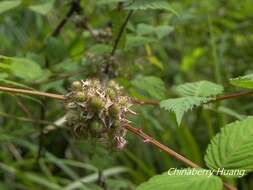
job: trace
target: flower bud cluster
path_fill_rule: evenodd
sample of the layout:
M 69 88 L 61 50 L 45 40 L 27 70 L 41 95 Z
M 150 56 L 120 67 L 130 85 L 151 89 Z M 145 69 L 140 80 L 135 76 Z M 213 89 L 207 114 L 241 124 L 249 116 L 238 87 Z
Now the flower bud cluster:
M 130 98 L 122 95 L 122 89 L 116 82 L 112 80 L 104 84 L 100 81 L 96 79 L 89 79 L 85 81 L 74 81 L 71 86 L 71 91 L 66 95 L 65 106 L 67 112 L 66 117 L 66 123 L 68 127 L 75 136 L 89 138 L 95 138 L 101 141 L 105 144 L 118 149 L 122 149 L 126 143 L 125 137 L 126 131 L 122 125 L 129 122 L 126 118 L 127 112 L 134 113 L 130 108 L 132 104 Z

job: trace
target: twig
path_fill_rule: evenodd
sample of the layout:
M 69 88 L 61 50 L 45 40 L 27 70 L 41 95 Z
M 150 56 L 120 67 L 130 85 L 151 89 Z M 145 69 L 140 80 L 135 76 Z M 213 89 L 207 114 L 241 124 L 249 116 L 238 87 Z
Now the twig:
M 6 87 L 0 86 L 0 91 L 3 91 L 13 93 L 28 94 L 38 96 L 42 96 L 51 98 L 56 99 L 63 100 L 66 98 L 62 95 L 50 93 L 48 93 L 32 90 L 21 89 Z M 206 103 L 213 103 L 213 102 L 226 100 L 238 98 L 245 96 L 248 96 L 253 95 L 253 91 L 249 91 L 247 92 L 242 92 L 230 94 L 222 96 L 219 96 L 212 100 Z M 132 101 L 134 104 L 145 105 L 159 105 L 159 101 L 157 100 L 141 100 L 133 98 Z
M 66 14 L 65 16 L 60 22 L 54 30 L 51 35 L 51 36 L 55 37 L 59 35 L 61 30 L 67 22 L 72 15 L 77 11 L 79 11 L 80 7 L 79 2 L 79 0 L 73 0 L 71 4 L 71 6 L 69 10 Z
M 173 150 L 162 144 L 148 135 L 143 132 L 142 129 L 137 128 L 133 127 L 130 125 L 124 125 L 124 128 L 131 132 L 140 137 L 145 141 L 143 142 L 149 143 L 155 146 L 170 156 L 174 157 L 175 158 L 183 163 L 188 166 L 195 168 L 200 168 L 200 166 L 199 166 L 181 155 L 177 153 Z
M 99 42 L 99 39 L 97 35 L 95 30 L 93 30 L 91 26 L 89 24 L 87 20 L 87 18 L 84 18 L 86 19 L 82 19 L 84 20 L 80 23 L 82 28 L 83 28 L 88 31 L 93 39 L 97 42 Z
M 125 20 L 122 25 L 116 38 L 111 52 L 111 57 L 113 57 L 114 56 L 116 51 L 121 38 L 123 34 L 128 22 L 130 19 L 130 18 L 134 12 L 133 10 L 130 10 Z M 107 62 L 106 66 L 105 67 L 104 73 L 107 74 L 109 73 L 110 67 L 110 62 Z
M 212 103 L 225 100 L 233 99 L 242 97 L 247 96 L 253 95 L 253 91 L 248 91 L 246 92 L 241 92 L 229 94 L 221 96 L 218 96 L 211 100 L 205 103 L 205 104 Z M 144 100 L 134 99 L 133 97 L 132 101 L 134 104 L 145 105 L 159 105 L 160 101 L 156 100 Z
M 69 19 L 74 13 L 78 13 L 78 14 L 82 13 L 83 15 L 83 11 L 80 5 L 80 0 L 73 0 L 71 4 L 71 6 L 69 10 L 66 14 L 65 16 L 60 22 L 54 30 L 51 35 L 51 36 L 56 37 L 60 34 L 61 29 L 62 29 Z M 91 34 L 92 38 L 96 41 L 98 41 L 97 35 L 96 34 L 91 27 L 87 21 L 86 17 L 81 23 L 81 26 Z
M 13 93 L 28 94 L 38 96 L 42 96 L 52 98 L 54 99 L 65 100 L 65 99 L 64 95 L 55 94 L 51 93 L 47 93 L 33 90 L 20 89 L 7 87 L 0 86 L 0 91 L 3 91 Z M 222 96 L 219 96 L 212 100 L 206 103 L 213 103 L 213 102 L 226 100 L 238 98 L 245 96 L 248 96 L 253 95 L 253 91 L 249 91 L 247 92 L 242 92 L 230 94 Z M 157 100 L 141 100 L 133 98 L 132 101 L 135 104 L 146 105 L 159 105 L 159 101 Z
M 232 99 L 239 98 L 245 96 L 253 95 L 253 91 L 249 91 L 247 92 L 242 92 L 230 94 L 222 96 L 219 96 L 217 97 L 213 100 L 209 101 L 209 103 L 219 101 Z
M 37 155 L 35 161 L 36 159 L 36 164 L 39 164 L 39 161 L 41 157 L 44 146 L 44 138 L 43 127 L 44 127 L 42 123 L 39 128 L 40 128 L 39 131 L 39 137 L 38 146 Z M 44 100 L 42 100 L 42 106 L 40 108 L 40 120 L 45 120 L 46 116 L 46 101 Z
M 14 144 L 10 143 L 8 143 L 7 146 L 10 151 L 15 159 L 18 161 L 23 160 L 23 159 L 20 153 L 17 149 Z
M 173 150 L 166 146 L 162 144 L 145 133 L 140 128 L 136 128 L 130 125 L 124 125 L 123 127 L 127 130 L 138 136 L 143 139 L 145 143 L 147 143 L 151 144 L 167 154 L 172 157 L 179 161 L 180 161 L 186 165 L 191 167 L 194 168 L 201 168 L 200 166 L 194 163 L 190 160 L 179 154 Z M 225 182 L 223 182 L 224 187 L 225 187 L 229 190 L 236 190 L 238 189 Z
M 130 18 L 134 12 L 133 10 L 130 10 L 125 20 L 120 29 L 119 33 L 116 38 L 115 41 L 114 46 L 113 44 L 113 48 L 111 52 L 111 56 L 114 56 L 115 53 L 121 38 L 127 25 L 127 24 L 130 19 Z
M 0 91 L 3 91 L 13 93 L 27 94 L 31 95 L 40 96 L 47 97 L 55 99 L 63 100 L 65 99 L 63 95 L 54 94 L 50 93 L 48 93 L 32 90 L 21 89 L 13 88 L 6 87 L 0 86 Z
M 19 98 L 20 97 L 18 97 L 14 95 L 13 96 L 17 104 L 21 109 L 27 116 L 28 118 L 32 118 L 32 115 L 28 108 L 27 108 Z

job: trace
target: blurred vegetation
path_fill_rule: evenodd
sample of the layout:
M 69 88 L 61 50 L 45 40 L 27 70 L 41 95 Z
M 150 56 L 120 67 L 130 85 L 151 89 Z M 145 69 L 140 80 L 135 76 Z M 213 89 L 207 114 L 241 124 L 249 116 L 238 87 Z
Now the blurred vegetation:
M 227 93 L 241 90 L 229 85 L 228 79 L 253 72 L 253 28 L 252 24 L 253 14 L 253 4 L 251 0 L 217 0 L 203 1 L 185 0 L 177 1 L 173 0 L 167 1 L 166 7 L 137 7 L 146 3 L 142 0 L 131 1 L 109 0 L 80 0 L 80 6 L 70 17 L 58 33 L 54 32 L 60 22 L 70 10 L 74 1 L 66 0 L 26 0 L 20 1 L 14 0 L 6 5 L 6 1 L 0 1 L 0 85 L 32 89 L 59 94 L 66 94 L 72 81 L 92 77 L 114 77 L 117 82 L 123 86 L 127 95 L 141 99 L 155 99 L 160 100 L 176 96 L 173 86 L 188 82 L 207 80 L 223 85 Z M 80 189 L 87 190 L 91 189 L 130 190 L 156 174 L 164 172 L 173 167 L 180 167 L 184 165 L 129 134 L 127 147 L 121 152 L 107 150 L 95 142 L 74 138 L 61 129 L 42 135 L 41 130 L 65 115 L 62 102 L 50 99 L 0 93 L 0 189 Z M 198 108 L 184 115 L 180 128 L 173 114 L 153 106 L 134 106 L 138 115 L 129 117 L 133 125 L 142 128 L 153 137 L 200 165 L 204 166 L 203 157 L 210 139 L 226 124 L 246 115 L 252 114 L 252 102 L 250 97 L 226 101 L 205 108 Z M 107 76 L 102 72 L 107 68 L 106 62 L 126 16 L 130 10 L 134 11 L 122 36 Z M 231 181 L 243 190 L 253 190 L 252 173 L 243 178 Z M 21 121 L 23 117 L 37 121 L 33 122 Z M 47 121 L 47 126 L 43 122 L 39 120 Z

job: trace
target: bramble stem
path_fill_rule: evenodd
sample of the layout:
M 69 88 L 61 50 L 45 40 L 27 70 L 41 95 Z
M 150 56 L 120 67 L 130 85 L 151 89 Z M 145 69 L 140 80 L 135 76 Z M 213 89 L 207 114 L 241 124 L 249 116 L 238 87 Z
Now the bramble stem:
M 135 135 L 138 136 L 143 139 L 145 143 L 147 143 L 151 144 L 156 147 L 160 150 L 164 152 L 168 155 L 174 158 L 179 161 L 180 161 L 186 165 L 191 167 L 194 168 L 201 168 L 201 167 L 190 160 L 179 154 L 173 150 L 154 139 L 150 136 L 143 132 L 142 129 L 133 127 L 134 126 L 128 125 L 124 125 L 123 127 L 127 130 L 131 132 Z M 223 182 L 223 185 L 226 189 L 231 190 L 236 190 L 238 189 L 225 182 Z
M 66 98 L 62 95 L 55 94 L 49 93 L 48 93 L 32 90 L 21 89 L 13 88 L 6 87 L 0 86 L 0 91 L 8 92 L 11 93 L 26 94 L 32 95 L 39 96 L 47 97 L 60 100 L 64 100 Z
M 188 166 L 195 168 L 200 168 L 200 166 L 199 166 L 188 159 L 179 154 L 173 150 L 162 144 L 145 133 L 140 128 L 136 128 L 130 125 L 124 125 L 123 127 L 134 134 L 140 137 L 144 140 L 145 143 L 149 143 L 155 146 L 159 149 L 161 150 L 170 156 L 174 157 L 175 158 L 183 163 Z
M 240 97 L 253 95 L 253 91 L 248 91 L 246 92 L 242 92 L 230 94 L 222 96 L 220 96 L 216 97 L 216 99 L 209 102 L 213 102 L 225 100 L 238 98 Z
M 216 98 L 214 99 L 209 101 L 204 104 L 212 103 L 225 100 L 233 99 L 242 97 L 247 96 L 253 95 L 253 91 L 248 91 L 246 92 L 241 92 L 229 94 L 221 96 L 214 97 Z M 146 100 L 132 99 L 132 101 L 134 104 L 145 105 L 159 105 L 160 103 L 160 101 L 158 100 Z
M 21 89 L 6 87 L 0 86 L 0 91 L 10 92 L 11 93 L 15 93 L 28 94 L 38 96 L 43 96 L 55 99 L 63 100 L 66 98 L 62 95 L 50 93 L 48 93 L 32 90 Z M 211 103 L 219 101 L 227 100 L 231 99 L 240 98 L 240 97 L 253 95 L 253 91 L 249 91 L 247 92 L 242 92 L 230 94 L 222 96 L 217 96 L 215 99 L 211 100 L 208 102 L 206 103 Z M 160 101 L 158 100 L 141 100 L 133 98 L 132 97 L 132 101 L 134 104 L 145 105 L 159 105 Z

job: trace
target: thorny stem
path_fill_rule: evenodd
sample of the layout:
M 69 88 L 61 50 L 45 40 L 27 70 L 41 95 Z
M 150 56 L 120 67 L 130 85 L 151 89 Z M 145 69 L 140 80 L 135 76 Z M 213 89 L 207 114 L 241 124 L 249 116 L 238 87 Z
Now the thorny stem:
M 242 92 L 230 94 L 222 96 L 219 96 L 207 103 L 209 103 L 219 101 L 225 100 L 238 98 L 240 97 L 253 95 L 253 91 L 249 91 L 247 92 Z
M 21 89 L 6 87 L 0 86 L 0 91 L 3 91 L 13 93 L 30 94 L 30 95 L 41 96 L 47 97 L 55 99 L 63 100 L 66 98 L 62 95 L 50 93 L 48 93 L 32 90 Z M 226 100 L 233 99 L 245 96 L 253 95 L 253 91 L 249 91 L 247 92 L 242 92 L 230 94 L 222 96 L 219 96 L 214 99 L 211 100 L 206 103 L 213 103 L 213 102 Z M 132 101 L 134 104 L 145 105 L 159 105 L 160 101 L 156 100 L 141 100 L 133 98 Z
M 12 88 L 8 87 L 0 86 L 0 91 L 3 91 L 13 93 L 30 94 L 30 95 L 41 96 L 52 98 L 54 99 L 65 100 L 65 97 L 62 95 L 50 93 L 41 92 L 39 91 L 22 89 Z M 253 95 L 253 91 L 249 91 L 247 92 L 242 92 L 230 94 L 222 96 L 218 96 L 214 99 L 213 99 L 206 103 L 213 103 L 213 102 L 226 100 L 238 98 L 245 96 L 248 96 Z M 145 105 L 159 105 L 160 101 L 156 100 L 141 100 L 133 98 L 132 101 L 134 104 Z
M 247 96 L 253 95 L 253 91 L 248 91 L 246 92 L 241 92 L 229 94 L 221 96 L 218 96 L 211 100 L 205 103 L 205 104 L 212 103 L 225 100 L 233 99 L 242 97 Z M 132 99 L 132 102 L 136 104 L 143 105 L 159 105 L 160 103 L 160 101 L 156 100 L 146 100 Z
M 64 100 L 66 98 L 62 95 L 55 94 L 49 93 L 48 93 L 32 90 L 21 89 L 13 88 L 6 87 L 0 86 L 0 91 L 2 91 L 12 93 L 27 94 L 31 95 L 40 96 L 47 97 L 60 100 Z
M 133 127 L 134 126 L 128 125 L 124 125 L 123 127 L 127 130 L 131 132 L 137 136 L 138 136 L 143 139 L 145 143 L 147 143 L 151 144 L 167 154 L 172 157 L 179 161 L 180 161 L 186 165 L 191 167 L 194 168 L 201 168 L 200 166 L 194 163 L 190 160 L 179 154 L 173 150 L 154 139 L 150 136 L 143 132 L 142 129 Z M 228 189 L 229 190 L 236 190 L 238 189 L 225 182 L 223 182 L 224 187 Z
M 174 157 L 175 158 L 183 163 L 188 166 L 195 168 L 199 168 L 201 167 L 186 158 L 179 154 L 173 150 L 162 144 L 148 135 L 143 132 L 142 129 L 133 127 L 134 126 L 128 125 L 124 125 L 123 127 L 129 131 L 140 137 L 144 140 L 145 143 L 149 143 L 155 146 L 170 156 Z

